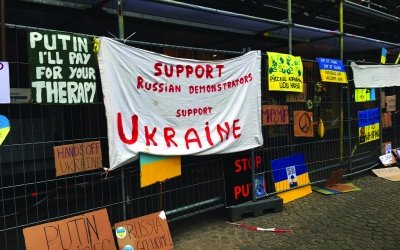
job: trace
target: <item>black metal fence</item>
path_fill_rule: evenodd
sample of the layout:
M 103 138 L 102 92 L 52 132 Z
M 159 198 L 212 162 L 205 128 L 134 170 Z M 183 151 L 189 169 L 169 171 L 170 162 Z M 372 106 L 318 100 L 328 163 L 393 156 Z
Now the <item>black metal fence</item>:
M 0 113 L 9 118 L 11 125 L 11 132 L 0 147 L 0 240 L 3 249 L 24 249 L 23 228 L 38 224 L 61 219 L 101 208 L 107 208 L 112 225 L 117 222 L 165 209 L 169 221 L 177 220 L 199 213 L 225 206 L 225 184 L 223 155 L 182 158 L 182 176 L 140 189 L 140 171 L 137 163 L 130 164 L 111 172 L 107 175 L 102 171 L 92 171 L 59 177 L 55 176 L 53 146 L 96 140 L 101 140 L 104 164 L 108 162 L 107 134 L 104 104 L 100 101 L 93 104 L 67 106 L 63 105 L 14 104 L 0 105 Z M 351 80 L 349 84 L 335 84 L 323 83 L 320 91 L 316 91 L 316 85 L 320 80 L 317 65 L 314 61 L 304 61 L 304 80 L 307 85 L 307 99 L 313 100 L 316 95 L 322 99 L 313 103 L 313 107 L 307 107 L 307 102 L 286 102 L 285 94 L 267 91 L 266 69 L 262 74 L 263 105 L 288 104 L 290 117 L 288 126 L 263 126 L 264 145 L 260 148 L 255 149 L 255 153 L 262 156 L 263 161 L 256 173 L 265 173 L 271 191 L 268 196 L 275 194 L 272 179 L 270 161 L 288 155 L 300 152 L 304 153 L 312 184 L 325 180 L 334 169 L 345 168 L 351 174 L 371 168 L 378 160 L 382 139 L 364 144 L 358 144 L 357 111 L 380 106 L 380 97 L 377 93 L 377 100 L 363 103 L 354 103 L 354 87 Z M 27 49 L 27 27 L 7 25 L 7 60 L 10 64 L 11 88 L 30 88 Z M 192 48 L 142 42 L 128 42 L 133 46 L 173 56 L 207 60 L 231 58 L 244 53 L 238 52 Z M 293 114 L 294 110 L 305 110 L 313 112 L 313 120 L 317 121 L 322 117 L 326 129 L 324 137 L 301 138 L 293 136 Z M 391 138 L 394 147 L 396 146 L 398 113 L 394 112 L 393 117 L 393 127 L 383 130 L 383 138 Z M 267 64 L 266 54 L 263 58 L 263 65 Z M 394 89 L 390 89 L 387 93 L 396 94 Z M 350 70 L 347 78 L 352 79 Z

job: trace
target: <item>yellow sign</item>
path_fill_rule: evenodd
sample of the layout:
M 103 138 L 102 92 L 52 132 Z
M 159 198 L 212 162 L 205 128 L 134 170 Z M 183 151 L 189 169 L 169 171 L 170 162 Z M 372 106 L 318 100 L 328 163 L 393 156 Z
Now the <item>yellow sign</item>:
M 346 72 L 335 71 L 331 70 L 320 70 L 321 80 L 324 82 L 331 82 L 344 83 L 348 83 L 347 76 Z
M 181 175 L 181 156 L 160 156 L 141 153 L 140 156 L 140 170 L 141 168 L 140 177 L 141 187 L 149 186 L 155 183 L 164 181 Z
M 268 56 L 268 86 L 270 91 L 278 91 L 303 92 L 303 67 L 301 57 L 296 57 L 291 55 L 272 52 L 267 52 Z
M 375 93 L 375 89 L 355 89 L 355 101 L 358 102 L 363 102 L 372 101 L 376 100 Z
M 359 140 L 360 144 L 363 144 L 371 141 L 376 140 L 380 138 L 380 127 L 379 123 L 375 123 L 375 124 L 368 125 L 363 127 L 359 127 Z

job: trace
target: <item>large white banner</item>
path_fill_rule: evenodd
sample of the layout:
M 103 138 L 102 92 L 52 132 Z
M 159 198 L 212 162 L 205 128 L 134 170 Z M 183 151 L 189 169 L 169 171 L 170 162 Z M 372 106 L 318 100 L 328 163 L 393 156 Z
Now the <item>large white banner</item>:
M 351 66 L 353 71 L 354 83 L 356 88 L 378 88 L 396 86 L 400 86 L 400 65 L 358 65 L 352 61 Z
M 261 128 L 261 51 L 253 51 L 239 57 L 227 60 L 213 61 L 204 61 L 176 58 L 128 46 L 103 36 L 100 40 L 100 48 L 98 56 L 107 120 L 109 147 L 110 169 L 114 168 L 135 160 L 139 152 L 143 152 L 157 155 L 202 155 L 228 153 L 246 150 L 263 144 Z

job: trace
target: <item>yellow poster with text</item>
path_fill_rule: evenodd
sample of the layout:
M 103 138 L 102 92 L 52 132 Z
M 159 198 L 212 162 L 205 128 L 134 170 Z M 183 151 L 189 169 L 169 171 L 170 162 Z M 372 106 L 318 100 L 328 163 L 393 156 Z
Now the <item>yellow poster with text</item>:
M 379 132 L 380 127 L 379 123 L 374 123 L 376 124 L 373 124 L 362 127 L 359 128 L 359 143 L 362 144 L 375 140 L 379 139 L 380 137 L 380 130 Z
M 271 91 L 278 91 L 299 92 L 303 92 L 303 67 L 301 57 L 294 56 L 287 54 L 278 53 L 272 52 L 267 52 L 268 56 L 268 89 Z

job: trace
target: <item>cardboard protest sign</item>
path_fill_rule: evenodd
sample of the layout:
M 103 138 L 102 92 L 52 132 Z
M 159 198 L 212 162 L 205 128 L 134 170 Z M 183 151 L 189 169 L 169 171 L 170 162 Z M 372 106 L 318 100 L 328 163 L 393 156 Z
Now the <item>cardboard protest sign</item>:
M 286 95 L 286 102 L 306 102 L 307 100 L 307 83 L 303 82 L 303 91 L 300 93 L 292 92 L 288 92 Z
M 283 203 L 286 203 L 298 198 L 302 197 L 312 192 L 309 177 L 305 163 L 304 154 L 300 153 L 289 156 L 277 159 L 271 161 L 272 172 L 275 185 L 276 192 L 287 191 L 282 193 L 276 194 L 283 199 Z M 288 190 L 292 188 L 296 188 L 297 189 Z
M 397 162 L 395 158 L 392 153 L 387 153 L 387 154 L 379 156 L 380 161 L 381 161 L 384 166 L 389 166 L 395 164 Z
M 300 57 L 292 56 L 292 55 L 273 52 L 267 52 L 268 56 L 268 89 L 271 91 L 278 91 L 303 92 L 303 65 Z
M 54 147 L 54 153 L 56 172 L 56 176 L 60 176 L 92 170 L 102 168 L 103 166 L 102 162 L 101 143 L 100 141 L 92 141 L 88 142 L 72 144 L 57 146 Z
M 392 181 L 400 181 L 400 168 L 396 167 L 391 167 L 387 168 L 373 169 L 372 172 L 379 177 Z
M 379 125 L 380 120 L 379 118 L 380 116 L 378 107 L 374 109 L 370 109 L 358 112 L 358 116 L 359 138 L 359 143 L 362 144 L 375 140 L 379 139 L 380 137 L 380 123 Z
M 173 249 L 173 242 L 170 233 L 168 224 L 164 210 L 155 213 L 121 222 L 115 224 L 116 233 L 118 244 L 120 250 L 133 249 L 154 250 L 152 249 L 163 250 L 168 250 Z
M 393 96 L 386 96 L 386 112 L 396 111 L 396 95 L 391 95 Z
M 225 155 L 223 162 L 224 168 L 225 188 L 225 198 L 227 207 L 240 204 L 252 200 L 252 185 L 251 168 L 252 166 L 251 151 L 247 150 L 247 151 L 229 154 Z M 255 158 L 254 165 L 257 171 L 261 169 L 262 163 L 262 156 L 255 154 Z M 261 190 L 260 193 L 261 196 Z
M 317 60 L 320 71 L 321 79 L 324 83 L 325 82 L 348 83 L 346 70 L 344 66 L 342 61 L 338 59 L 324 58 L 322 58 L 318 57 Z
M 262 108 L 262 125 L 278 125 L 289 124 L 289 115 L 288 106 L 286 105 L 263 105 Z
M 392 126 L 392 114 L 391 112 L 387 112 L 382 114 L 382 127 L 384 128 L 388 128 Z
M 10 124 L 8 118 L 2 115 L 0 115 L 0 144 L 1 146 L 10 131 Z
M 381 153 L 382 155 L 387 154 L 392 152 L 392 146 L 391 142 L 384 142 L 386 143 L 382 143 L 381 149 Z
M 363 102 L 372 101 L 376 100 L 376 93 L 374 88 L 370 89 L 362 88 L 364 89 L 355 89 L 355 102 Z
M 25 244 L 27 250 L 47 249 L 91 249 L 116 250 L 116 248 L 113 235 L 106 208 L 99 210 L 76 216 L 62 220 L 43 224 L 23 229 Z
M 314 137 L 313 119 L 312 121 L 313 114 L 312 112 L 302 111 L 295 111 L 293 112 L 294 116 L 294 136 L 297 137 Z
M 221 154 L 242 151 L 263 145 L 261 118 L 261 51 L 252 51 L 238 57 L 219 61 L 204 61 L 172 57 L 128 46 L 103 36 L 100 40 L 100 49 L 98 55 L 102 87 L 107 119 L 110 167 L 111 170 L 137 159 L 140 152 L 156 155 L 172 156 L 179 155 L 200 155 Z
M 8 62 L 4 62 L 0 61 L 0 104 L 6 104 L 10 103 L 10 85 L 9 70 L 9 66 Z
M 140 186 L 143 187 L 148 186 L 155 183 L 164 181 L 181 175 L 181 156 L 159 156 L 142 153 L 140 155 Z
M 91 38 L 89 37 L 66 33 L 43 31 L 29 31 L 28 52 L 31 84 L 33 89 L 33 97 L 35 103 L 73 104 L 88 103 L 95 103 L 97 91 L 96 84 L 97 61 L 93 49 L 93 43 Z

